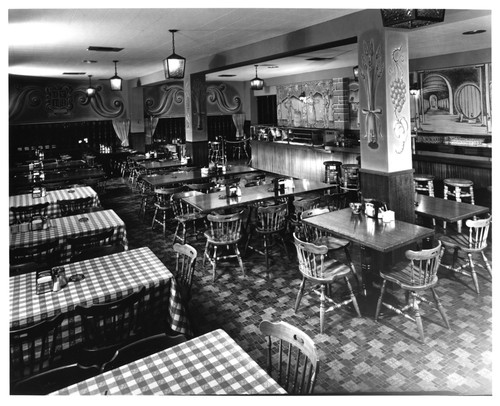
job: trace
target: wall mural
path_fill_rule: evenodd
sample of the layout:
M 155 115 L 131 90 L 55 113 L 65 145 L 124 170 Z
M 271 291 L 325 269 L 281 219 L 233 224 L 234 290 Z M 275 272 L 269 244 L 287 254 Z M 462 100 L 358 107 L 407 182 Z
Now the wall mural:
M 376 94 L 379 81 L 383 74 L 384 70 L 384 64 L 380 44 L 376 50 L 372 39 L 368 45 L 366 41 L 363 41 L 363 50 L 359 72 L 359 76 L 364 82 L 364 87 L 366 94 L 367 106 L 360 109 L 365 117 L 365 133 L 362 138 L 368 138 L 368 146 L 373 149 L 379 149 L 378 139 L 383 136 L 380 132 L 380 125 L 379 120 L 382 113 L 382 108 L 375 106 Z
M 208 103 L 216 106 L 221 112 L 233 114 L 239 112 L 242 106 L 241 99 L 238 94 L 232 97 L 232 103 L 229 102 L 230 97 L 228 90 L 229 90 L 226 84 L 220 84 L 218 85 L 209 85 L 207 88 L 207 101 Z
M 334 87 L 333 80 L 322 80 L 277 86 L 277 117 L 279 126 L 296 127 L 325 128 L 333 128 L 334 119 L 333 114 L 333 93 Z
M 145 108 L 145 116 L 159 116 L 170 112 L 174 104 L 181 105 L 184 103 L 184 90 L 182 85 L 176 84 L 169 85 L 159 86 L 160 90 L 159 101 L 155 107 L 155 98 L 151 96 L 146 97 L 144 104 Z
M 392 64 L 389 68 L 388 71 L 390 75 L 390 99 L 393 106 L 394 117 L 395 117 L 393 124 L 393 133 L 396 140 L 395 145 L 395 152 L 400 155 L 404 150 L 410 132 L 408 121 L 404 115 L 401 115 L 401 111 L 406 103 L 406 97 L 407 91 L 405 77 L 406 75 L 402 65 L 406 59 L 406 55 L 402 49 L 402 47 L 396 47 L 391 54 Z
M 491 63 L 473 66 L 453 67 L 439 70 L 418 72 L 420 80 L 420 95 L 418 95 L 418 113 L 415 118 L 418 133 L 447 133 L 481 135 L 490 135 L 492 123 L 491 104 Z

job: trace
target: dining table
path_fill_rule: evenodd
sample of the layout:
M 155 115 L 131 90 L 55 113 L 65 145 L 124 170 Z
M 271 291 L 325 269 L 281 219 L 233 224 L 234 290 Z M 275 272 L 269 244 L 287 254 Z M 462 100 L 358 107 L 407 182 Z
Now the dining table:
M 16 207 L 30 206 L 37 204 L 49 203 L 47 210 L 47 216 L 51 218 L 56 218 L 61 216 L 61 213 L 58 201 L 75 199 L 80 198 L 92 197 L 92 207 L 100 207 L 100 201 L 98 195 L 92 187 L 88 186 L 79 186 L 75 187 L 55 190 L 45 192 L 45 196 L 38 197 L 34 197 L 32 193 L 28 193 L 9 196 L 9 208 Z M 12 211 L 10 211 L 9 221 L 11 225 L 14 220 L 14 216 Z
M 406 247 L 413 243 L 426 244 L 435 236 L 433 229 L 397 220 L 385 222 L 381 219 L 369 217 L 363 212 L 356 214 L 350 208 L 346 208 L 306 218 L 300 220 L 307 225 L 359 244 L 361 249 L 361 276 L 362 292 L 366 297 L 366 278 L 372 276 L 378 272 L 380 268 L 384 269 L 388 267 L 386 255 L 400 248 Z M 382 259 L 377 261 L 374 252 L 383 254 Z
M 297 195 L 315 192 L 322 192 L 330 189 L 336 186 L 321 182 L 304 179 L 294 179 L 291 187 L 286 187 L 279 191 L 275 192 L 272 184 L 265 184 L 257 186 L 241 188 L 241 196 L 227 197 L 225 190 L 183 198 L 184 201 L 203 213 L 208 213 L 218 210 L 223 210 L 246 205 L 257 202 L 274 199 L 290 198 Z
M 83 338 L 80 317 L 74 314 L 75 305 L 85 306 L 112 301 L 138 291 L 144 286 L 146 289 L 144 302 L 148 312 L 155 311 L 172 330 L 188 336 L 192 335 L 190 323 L 179 292 L 179 288 L 173 275 L 158 257 L 147 246 L 135 249 L 64 265 L 65 274 L 70 280 L 66 286 L 55 292 L 49 290 L 38 295 L 36 291 L 36 272 L 9 277 L 9 317 L 10 329 L 19 329 L 39 322 L 61 313 L 66 315 L 61 327 L 61 341 L 63 350 L 81 344 Z M 71 281 L 73 275 L 83 279 Z
M 176 159 L 157 159 L 159 160 L 144 161 L 140 161 L 136 164 L 142 168 L 149 172 L 152 172 L 156 170 L 166 169 L 187 166 L 187 160 L 183 161 Z
M 200 336 L 117 368 L 51 393 L 50 395 L 223 395 L 275 395 L 286 394 L 285 390 L 261 367 L 223 329 L 217 329 Z M 265 343 L 263 339 L 262 344 L 264 350 Z
M 193 171 L 183 171 L 182 169 L 166 174 L 153 174 L 145 176 L 141 176 L 141 178 L 149 187 L 153 188 L 163 187 L 179 183 L 185 184 L 210 181 L 211 179 L 224 178 L 256 172 L 259 170 L 246 165 L 228 165 L 224 171 L 213 173 L 207 173 L 200 168 Z
M 60 170 L 80 168 L 84 168 L 88 166 L 85 160 L 78 159 L 76 160 L 59 160 L 46 162 L 42 161 L 32 161 L 31 163 L 14 166 L 9 168 L 9 173 L 13 174 L 22 173 L 28 173 L 33 170 L 34 165 L 39 165 L 43 165 L 40 169 L 46 172 Z
M 490 208 L 483 206 L 439 198 L 421 194 L 417 194 L 415 198 L 415 213 L 419 216 L 431 218 L 438 220 L 442 220 L 446 222 L 454 223 L 490 212 Z
M 110 243 L 120 242 L 127 251 L 128 243 L 125 223 L 112 209 L 105 210 L 82 214 L 62 217 L 49 220 L 48 228 L 36 230 L 22 231 L 10 232 L 10 249 L 33 246 L 57 239 L 58 243 L 60 260 L 61 263 L 69 262 L 71 258 L 71 247 L 67 242 L 67 237 L 79 237 L 83 236 L 94 235 L 109 229 L 114 229 L 114 233 L 110 239 Z

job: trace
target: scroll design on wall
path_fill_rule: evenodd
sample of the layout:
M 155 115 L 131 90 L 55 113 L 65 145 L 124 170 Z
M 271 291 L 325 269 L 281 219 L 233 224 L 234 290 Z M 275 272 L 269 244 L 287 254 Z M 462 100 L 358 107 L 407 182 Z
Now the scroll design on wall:
M 380 132 L 380 116 L 383 110 L 375 106 L 377 87 L 384 71 L 384 65 L 382 56 L 380 43 L 375 52 L 375 46 L 373 40 L 370 40 L 369 44 L 363 40 L 363 53 L 361 58 L 360 75 L 364 83 L 364 87 L 366 94 L 367 104 L 366 108 L 360 109 L 365 116 L 365 133 L 363 137 L 368 139 L 368 147 L 375 149 L 379 148 L 378 139 L 383 136 Z
M 68 115 L 73 108 L 73 89 L 67 85 L 61 86 L 49 86 L 45 88 L 45 109 L 49 115 Z
M 212 85 L 207 87 L 207 101 L 212 104 L 215 104 L 219 110 L 223 112 L 232 113 L 238 112 L 241 108 L 241 98 L 238 96 L 234 96 L 231 103 L 227 100 L 226 93 L 226 84 L 221 84 L 219 85 Z
M 397 154 L 401 154 L 404 150 L 409 132 L 409 126 L 407 118 L 400 114 L 406 102 L 406 84 L 401 64 L 405 62 L 405 56 L 401 46 L 394 49 L 391 54 L 392 62 L 392 66 L 389 67 L 389 72 L 391 76 L 390 89 L 390 97 L 393 108 L 395 119 L 393 123 L 393 131 L 398 145 L 396 146 L 395 151 Z
M 155 101 L 152 97 L 148 97 L 145 101 L 145 116 L 160 116 L 169 113 L 175 104 L 182 105 L 184 102 L 184 98 L 185 96 L 183 87 L 180 85 L 169 85 L 167 86 L 162 86 L 161 89 L 163 92 L 160 100 L 157 106 L 155 106 Z
M 37 86 L 28 86 L 22 89 L 21 89 L 19 94 L 13 101 L 9 103 L 9 119 L 15 119 L 23 112 L 23 108 L 26 106 L 33 108 L 37 107 L 42 105 L 43 97 L 43 92 L 41 88 Z

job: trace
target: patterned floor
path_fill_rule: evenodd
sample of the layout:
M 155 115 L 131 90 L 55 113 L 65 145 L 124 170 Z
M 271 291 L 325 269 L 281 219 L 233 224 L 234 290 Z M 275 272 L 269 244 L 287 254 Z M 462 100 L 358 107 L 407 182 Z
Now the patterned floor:
M 219 265 L 217 281 L 213 284 L 210 266 L 202 267 L 204 240 L 193 237 L 187 242 L 199 250 L 190 311 L 197 335 L 221 327 L 240 344 L 261 366 L 265 367 L 264 341 L 257 327 L 262 319 L 283 320 L 301 328 L 314 339 L 321 357 L 320 371 L 315 390 L 319 394 L 435 394 L 490 395 L 492 391 L 492 284 L 485 270 L 479 269 L 481 295 L 476 295 L 471 281 L 461 276 L 455 276 L 442 269 L 437 289 L 450 320 L 451 330 L 446 329 L 438 312 L 429 307 L 423 308 L 423 319 L 426 342 L 422 345 L 418 340 L 418 333 L 414 322 L 387 311 L 377 323 L 373 319 L 378 290 L 373 289 L 366 298 L 359 297 L 362 317 L 358 318 L 351 306 L 327 314 L 325 333 L 319 335 L 319 302 L 314 295 L 305 295 L 296 315 L 293 310 L 300 279 L 295 258 L 288 258 L 283 253 L 276 251 L 272 267 L 272 279 L 266 279 L 264 258 L 256 253 L 249 254 L 244 260 L 247 275 L 244 279 L 236 260 Z M 113 208 L 126 223 L 130 249 L 148 245 L 170 269 L 173 261 L 172 238 L 174 228 L 170 226 L 165 238 L 159 226 L 151 231 L 151 213 L 142 220 L 137 214 L 139 194 L 131 189 L 127 181 L 117 177 L 109 181 L 106 192 L 100 196 L 104 208 Z M 352 255 L 359 269 L 359 247 L 353 246 Z M 396 298 L 404 298 L 402 291 L 395 291 Z M 288 251 L 293 252 L 295 248 L 291 244 Z M 491 259 L 491 248 L 487 255 Z

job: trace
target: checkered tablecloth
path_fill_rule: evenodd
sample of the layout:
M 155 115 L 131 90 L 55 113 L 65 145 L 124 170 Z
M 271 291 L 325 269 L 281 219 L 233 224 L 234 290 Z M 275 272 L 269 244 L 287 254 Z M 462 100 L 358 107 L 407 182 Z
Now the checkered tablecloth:
M 14 195 L 9 197 L 9 207 L 13 207 L 28 206 L 48 202 L 49 204 L 47 211 L 47 215 L 51 218 L 56 218 L 61 216 L 59 205 L 57 203 L 58 200 L 67 200 L 88 197 L 93 197 L 92 205 L 95 207 L 100 207 L 100 201 L 97 193 L 90 186 L 82 186 L 80 187 L 70 188 L 51 191 L 47 191 L 45 197 L 33 198 L 32 194 L 28 194 Z M 12 225 L 14 218 L 12 211 L 10 211 L 9 221 Z
M 111 240 L 113 242 L 119 242 L 128 250 L 128 244 L 125 223 L 121 219 L 113 210 L 105 210 L 78 215 L 55 218 L 50 220 L 50 228 L 43 230 L 32 231 L 13 233 L 10 234 L 10 249 L 14 248 L 31 246 L 56 239 L 59 241 L 60 261 L 64 263 L 69 261 L 71 257 L 71 247 L 66 241 L 68 237 L 73 237 L 91 235 L 96 234 L 110 228 L 115 230 Z M 88 221 L 79 221 L 86 218 Z
M 71 282 L 59 292 L 51 292 L 36 295 L 36 272 L 9 277 L 9 311 L 10 329 L 16 329 L 36 323 L 60 313 L 72 312 L 76 305 L 88 305 L 114 300 L 146 287 L 146 294 L 149 298 L 156 297 L 156 292 L 160 290 L 162 303 L 168 303 L 168 310 L 164 316 L 167 323 L 173 330 L 191 336 L 191 329 L 173 275 L 149 248 L 145 247 L 106 256 L 64 265 L 67 277 L 81 273 L 86 277 L 78 282 Z M 80 318 L 69 313 L 62 325 L 62 341 L 64 350 L 83 341 Z
M 287 394 L 225 331 L 219 329 L 152 355 L 55 392 L 52 394 L 65 395 L 70 394 L 93 395 L 205 395 L 226 394 L 230 395 L 247 394 Z

